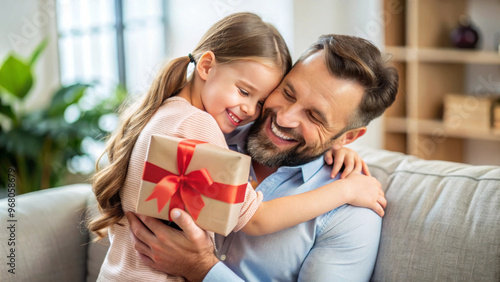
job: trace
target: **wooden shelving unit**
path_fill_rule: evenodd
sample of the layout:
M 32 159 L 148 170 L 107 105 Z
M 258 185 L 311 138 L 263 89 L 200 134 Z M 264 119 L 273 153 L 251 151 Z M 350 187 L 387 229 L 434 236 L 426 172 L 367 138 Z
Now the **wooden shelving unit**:
M 490 133 L 478 132 L 471 130 L 466 131 L 449 128 L 443 123 L 443 100 L 446 93 L 465 93 L 465 65 L 470 64 L 500 65 L 500 55 L 492 51 L 458 50 L 451 47 L 449 41 L 449 33 L 458 23 L 460 16 L 467 14 L 467 0 L 461 0 L 384 0 L 384 11 L 391 14 L 385 16 L 385 52 L 392 55 L 392 60 L 400 75 L 400 86 L 398 96 L 393 106 L 388 109 L 384 117 L 384 145 L 386 149 L 415 155 L 425 159 L 436 159 L 463 162 L 463 140 L 470 139 L 500 141 L 500 133 L 492 129 Z
M 446 48 L 420 48 L 412 49 L 408 47 L 390 46 L 386 46 L 385 52 L 392 54 L 393 61 L 406 62 L 412 61 L 417 62 L 445 63 L 472 64 L 491 64 L 495 65 L 500 64 L 500 57 L 499 53 L 491 51 L 473 51 L 461 50 Z

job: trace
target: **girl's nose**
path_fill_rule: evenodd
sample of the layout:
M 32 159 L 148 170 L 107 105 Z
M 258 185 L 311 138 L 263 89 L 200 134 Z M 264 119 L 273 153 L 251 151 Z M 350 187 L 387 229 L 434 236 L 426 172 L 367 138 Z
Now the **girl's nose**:
M 256 106 L 254 105 L 243 104 L 242 106 L 241 104 L 241 109 L 246 115 L 250 116 L 254 116 L 255 114 Z

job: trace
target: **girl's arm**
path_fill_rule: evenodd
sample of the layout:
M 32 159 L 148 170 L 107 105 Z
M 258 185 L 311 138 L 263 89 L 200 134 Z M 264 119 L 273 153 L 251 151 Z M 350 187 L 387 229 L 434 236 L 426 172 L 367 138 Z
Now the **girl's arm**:
M 384 216 L 384 209 L 387 203 L 380 183 L 374 177 L 351 173 L 344 179 L 337 180 L 316 189 L 301 194 L 279 198 L 261 203 L 255 213 L 246 225 L 242 229 L 246 234 L 255 236 L 273 233 L 298 224 L 312 219 L 338 207 L 345 204 L 350 204 L 356 206 L 371 208 L 380 216 Z

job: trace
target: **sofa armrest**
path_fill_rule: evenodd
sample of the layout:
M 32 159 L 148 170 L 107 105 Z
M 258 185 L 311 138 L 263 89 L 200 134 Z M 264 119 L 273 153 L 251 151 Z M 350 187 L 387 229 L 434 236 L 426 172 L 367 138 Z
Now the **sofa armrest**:
M 2 223 L 2 232 L 0 232 L 0 252 L 3 257 L 0 267 L 0 273 L 2 273 L 2 281 L 85 281 L 87 252 L 87 246 L 89 239 L 87 231 L 81 224 L 86 206 L 88 197 L 92 193 L 90 185 L 79 184 L 29 193 L 15 197 L 15 218 L 9 218 L 7 198 L 0 200 L 0 219 Z M 14 256 L 4 263 L 5 259 L 9 255 Z M 4 232 L 10 226 L 9 232 Z M 11 223 L 7 220 L 16 220 Z

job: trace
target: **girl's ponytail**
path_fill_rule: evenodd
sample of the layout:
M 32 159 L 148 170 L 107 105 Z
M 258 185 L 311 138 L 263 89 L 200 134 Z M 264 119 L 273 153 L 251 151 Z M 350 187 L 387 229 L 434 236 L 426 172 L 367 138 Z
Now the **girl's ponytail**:
M 101 212 L 100 216 L 92 220 L 88 224 L 88 229 L 97 234 L 99 240 L 106 236 L 108 227 L 114 224 L 120 224 L 119 221 L 123 218 L 124 214 L 119 193 L 124 184 L 127 175 L 128 167 L 132 151 L 140 133 L 156 111 L 157 111 L 166 99 L 176 94 L 186 83 L 186 76 L 187 68 L 190 62 L 190 57 L 184 56 L 170 61 L 162 70 L 153 83 L 148 93 L 144 97 L 133 104 L 121 114 L 122 118 L 121 124 L 110 137 L 107 143 L 105 151 L 103 155 L 107 153 L 109 161 L 109 165 L 100 171 L 96 164 L 96 172 L 92 179 L 94 192 Z

